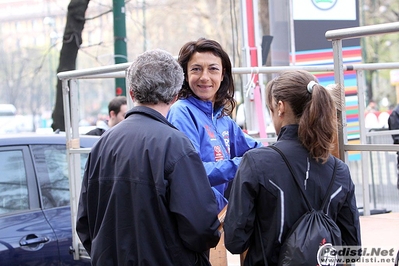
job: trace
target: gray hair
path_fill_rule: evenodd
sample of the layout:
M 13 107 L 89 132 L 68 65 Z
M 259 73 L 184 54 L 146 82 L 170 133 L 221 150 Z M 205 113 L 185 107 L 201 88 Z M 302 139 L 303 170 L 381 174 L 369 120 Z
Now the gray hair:
M 127 70 L 127 76 L 129 84 L 129 89 L 134 93 L 135 101 L 142 103 L 147 103 L 156 104 L 160 102 L 169 104 L 175 98 L 182 86 L 184 75 L 183 71 L 181 67 L 171 54 L 163 50 L 157 49 L 145 52 L 137 57 L 137 58 Z

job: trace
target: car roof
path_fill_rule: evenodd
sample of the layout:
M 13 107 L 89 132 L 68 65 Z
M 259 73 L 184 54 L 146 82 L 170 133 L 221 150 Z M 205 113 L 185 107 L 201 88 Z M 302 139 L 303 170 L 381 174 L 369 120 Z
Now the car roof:
M 27 133 L 20 133 L 16 134 L 0 134 L 0 146 L 22 145 L 37 144 L 66 144 L 66 137 L 64 133 L 58 134 L 49 134 Z M 80 147 L 92 147 L 99 138 L 99 136 L 83 135 L 79 135 L 80 143 Z

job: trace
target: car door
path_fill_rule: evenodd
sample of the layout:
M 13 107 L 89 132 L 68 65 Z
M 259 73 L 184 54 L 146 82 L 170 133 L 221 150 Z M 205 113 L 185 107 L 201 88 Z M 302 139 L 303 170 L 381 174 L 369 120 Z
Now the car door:
M 14 147 L 6 147 L 0 148 L 0 260 L 2 265 L 58 265 L 59 261 L 58 246 L 56 237 L 43 212 L 40 207 L 38 186 L 29 150 L 26 146 L 18 146 Z
M 65 145 L 57 144 L 38 144 L 30 146 L 34 161 L 37 177 L 39 184 L 42 206 L 43 211 L 58 240 L 59 254 L 62 265 L 90 265 L 89 260 L 74 260 L 70 250 L 72 243 L 72 234 L 71 221 L 70 202 L 68 165 L 66 156 L 66 149 Z M 81 168 L 82 174 L 88 154 L 81 154 Z

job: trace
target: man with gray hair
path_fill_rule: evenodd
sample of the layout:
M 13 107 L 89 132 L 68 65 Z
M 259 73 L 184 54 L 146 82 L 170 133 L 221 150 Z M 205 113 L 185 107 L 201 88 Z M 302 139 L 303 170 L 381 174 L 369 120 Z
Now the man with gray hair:
M 77 216 L 77 232 L 94 265 L 210 265 L 206 254 L 209 249 L 216 246 L 220 237 L 217 203 L 201 160 L 198 154 L 188 138 L 167 121 L 165 117 L 170 107 L 175 101 L 183 80 L 183 71 L 173 56 L 164 51 L 158 49 L 142 53 L 127 70 L 130 94 L 135 106 L 126 114 L 126 118 L 115 127 L 111 128 L 105 132 L 90 152 L 84 174 Z

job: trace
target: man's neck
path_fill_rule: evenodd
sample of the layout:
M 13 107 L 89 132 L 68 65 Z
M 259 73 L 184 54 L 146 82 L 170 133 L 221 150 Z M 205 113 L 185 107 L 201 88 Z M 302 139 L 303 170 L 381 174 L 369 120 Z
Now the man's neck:
M 134 105 L 135 106 L 144 106 L 155 110 L 162 114 L 165 118 L 171 106 L 171 104 L 160 103 L 156 104 L 144 104 L 135 102 Z

